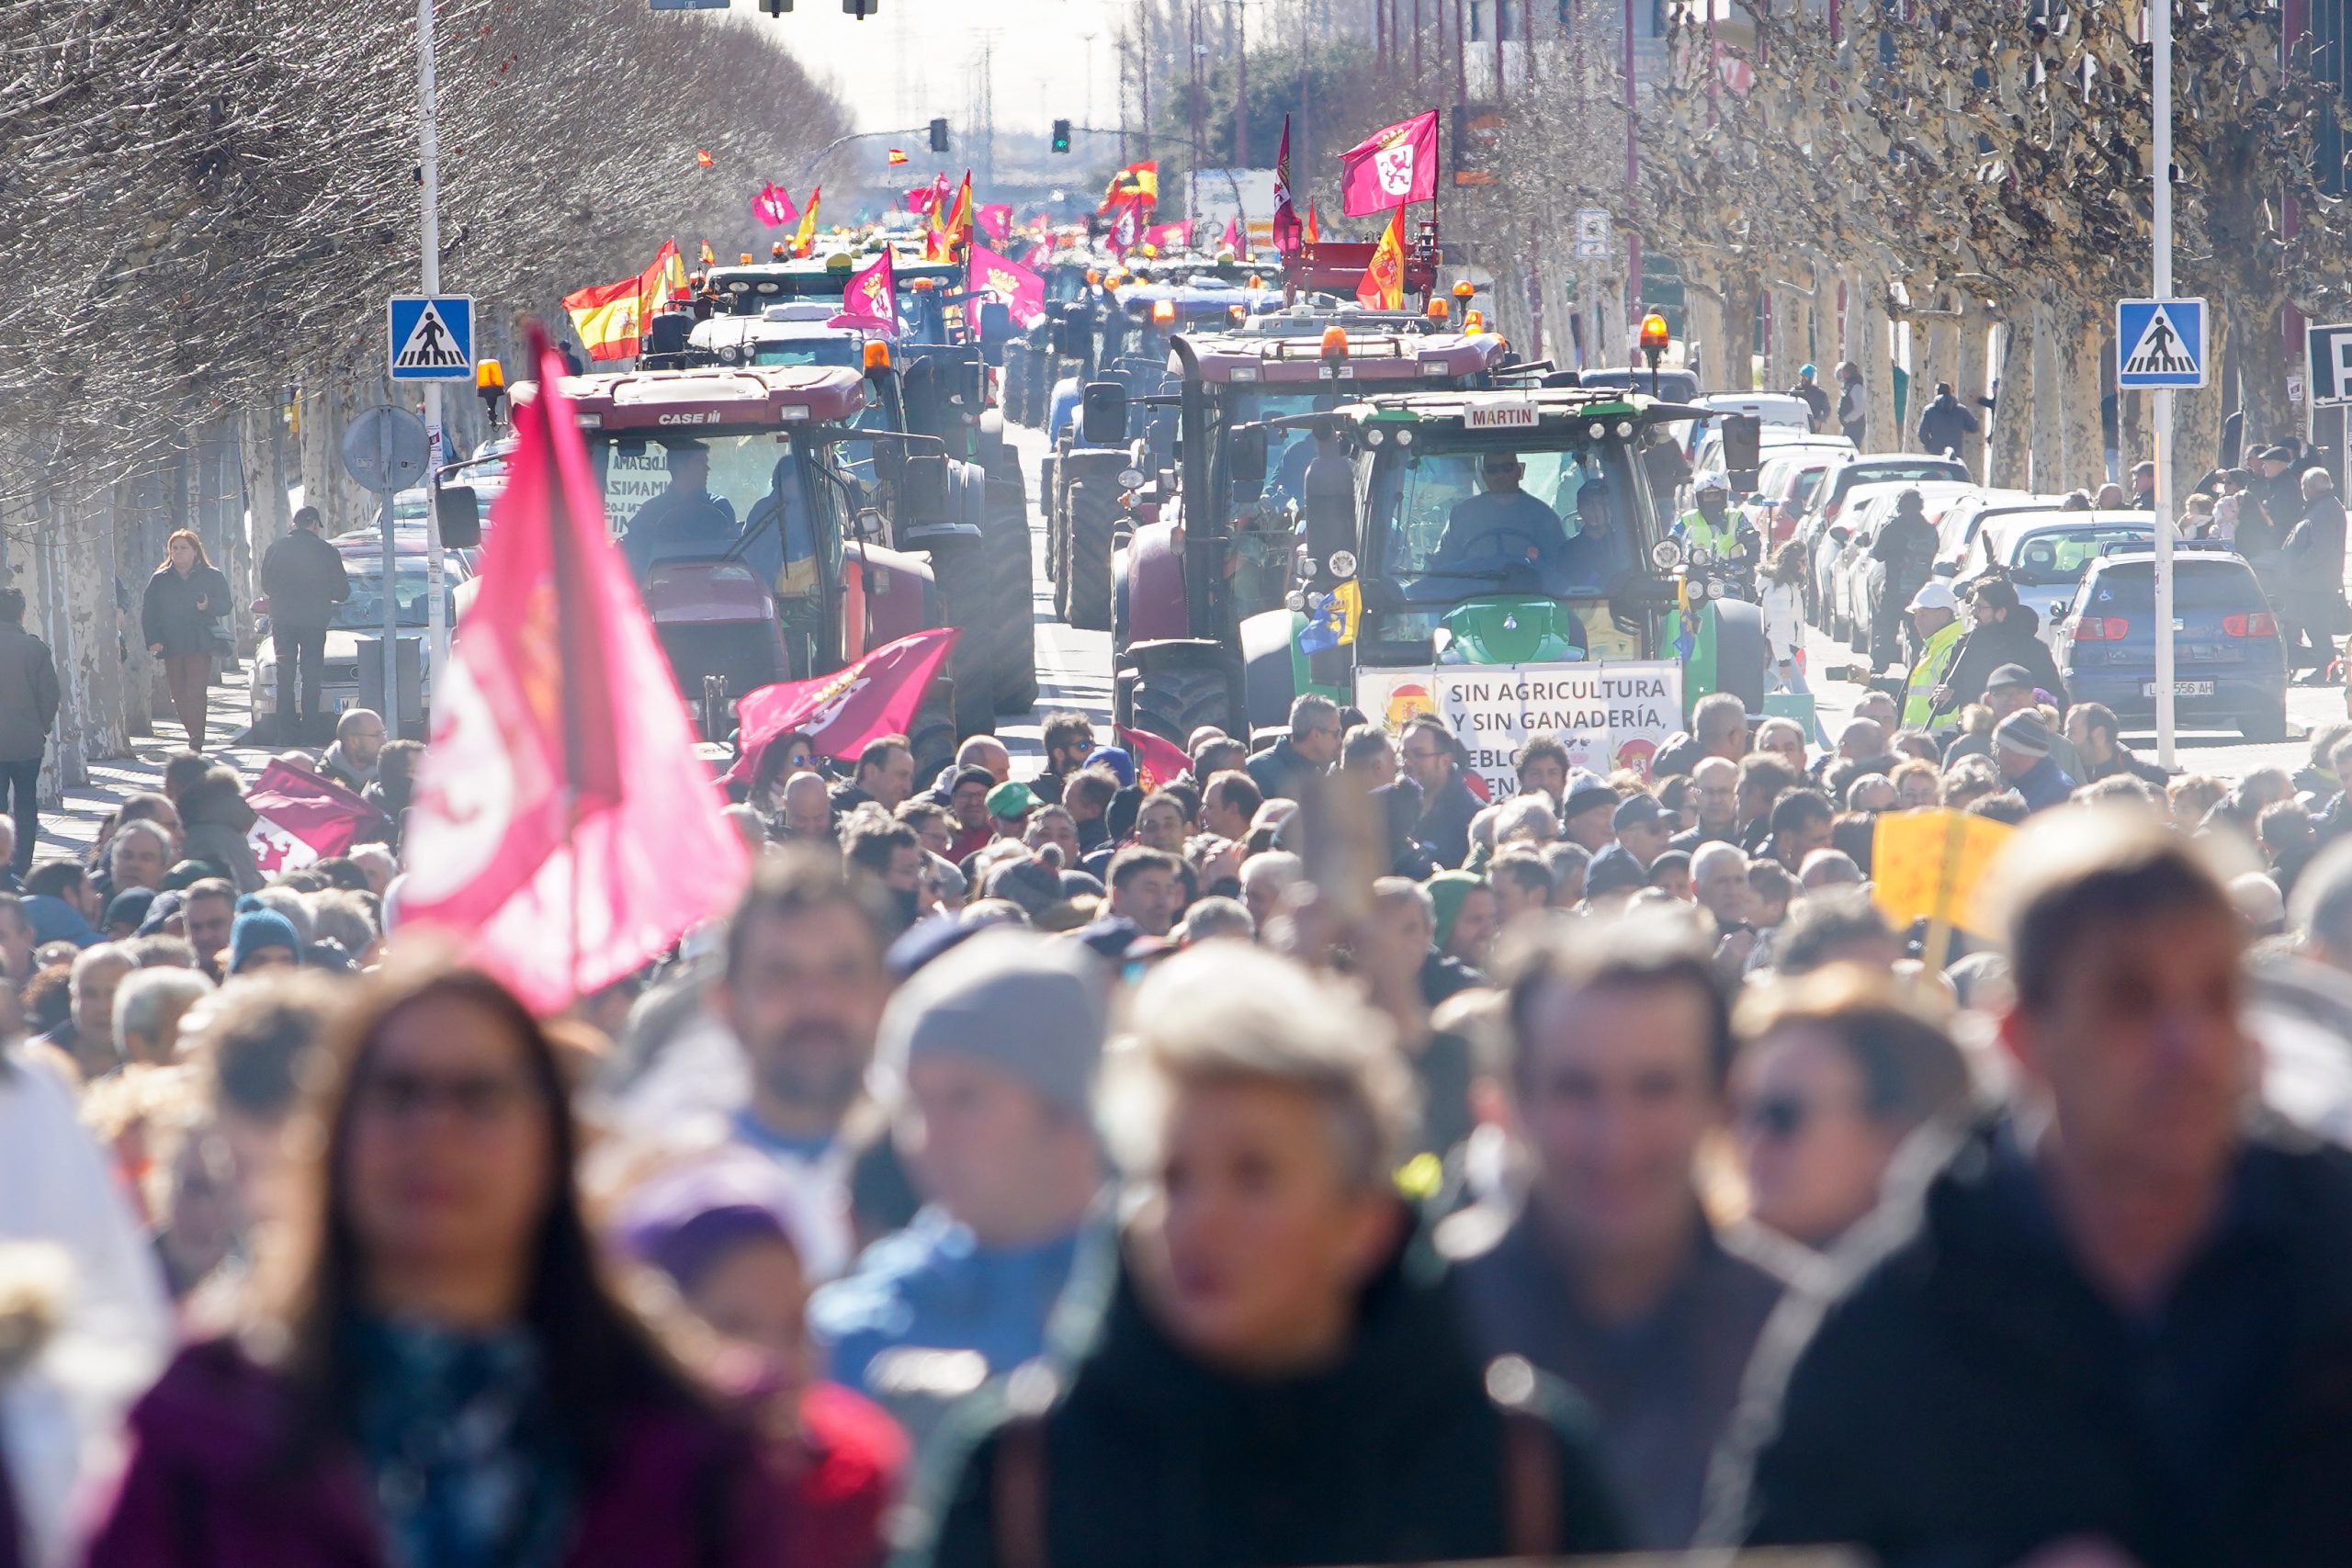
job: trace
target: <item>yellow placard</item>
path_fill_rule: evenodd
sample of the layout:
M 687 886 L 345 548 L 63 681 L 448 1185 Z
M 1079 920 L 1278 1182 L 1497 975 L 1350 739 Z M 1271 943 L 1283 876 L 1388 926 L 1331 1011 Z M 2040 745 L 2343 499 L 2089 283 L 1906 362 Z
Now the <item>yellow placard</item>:
M 2015 831 L 2008 824 L 1955 810 L 1937 809 L 1881 814 L 1874 828 L 1871 868 L 1876 903 L 1899 928 L 1920 919 L 1941 920 L 1982 937 L 1994 934 L 1978 910 L 1977 892 L 1986 868 Z

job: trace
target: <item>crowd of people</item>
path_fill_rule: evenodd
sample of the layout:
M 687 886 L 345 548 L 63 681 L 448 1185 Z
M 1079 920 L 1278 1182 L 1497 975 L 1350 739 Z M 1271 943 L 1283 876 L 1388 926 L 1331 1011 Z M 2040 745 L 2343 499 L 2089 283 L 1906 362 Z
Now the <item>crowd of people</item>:
M 2347 1156 L 2263 1111 L 2247 989 L 2260 973 L 2352 971 L 2352 727 L 2318 739 L 2304 773 L 2162 782 L 2087 704 L 2059 716 L 2000 669 L 1949 752 L 1876 694 L 1829 745 L 1710 696 L 1646 775 L 1589 772 L 1560 737 L 1529 739 L 1509 781 L 1481 780 L 1434 714 L 1387 729 L 1310 694 L 1272 746 L 1204 729 L 1178 776 L 1148 781 L 1080 714 L 1051 715 L 1034 778 L 984 736 L 928 780 L 899 737 L 831 763 L 803 734 L 769 741 L 727 812 L 757 853 L 741 902 L 644 971 L 540 1021 L 458 953 L 402 936 L 396 860 L 381 843 L 266 879 L 206 832 L 237 832 L 235 779 L 189 755 L 119 813 L 94 861 L 39 863 L 0 904 L 0 961 L 18 993 L 0 1056 L 0 1565 L 450 1564 L 1313 1563 L 1464 1560 L 1728 1544 L 1851 1543 L 1889 1563 L 2314 1564 L 2352 1561 L 2352 1510 L 2328 1499 L 2352 1448 L 2352 1280 L 2338 1259 L 2352 1208 Z M 1938 807 L 2020 825 L 1963 929 L 1889 919 L 1871 883 L 1881 824 Z M 337 768 L 379 770 L 391 747 L 362 720 L 338 740 Z

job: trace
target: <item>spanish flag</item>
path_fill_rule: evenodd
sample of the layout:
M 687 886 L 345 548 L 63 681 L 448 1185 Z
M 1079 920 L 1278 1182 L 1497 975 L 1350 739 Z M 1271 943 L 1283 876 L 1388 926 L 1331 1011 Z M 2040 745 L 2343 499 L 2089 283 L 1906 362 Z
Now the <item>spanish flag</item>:
M 707 269 L 715 265 L 715 255 L 707 241 L 704 240 L 699 244 L 699 264 L 703 268 Z
M 813 245 L 821 195 L 821 185 L 813 188 L 808 201 L 801 215 L 794 243 L 796 255 L 804 258 L 809 255 Z
M 666 242 L 650 265 L 640 274 L 611 284 L 587 287 L 564 297 L 562 303 L 591 360 L 632 359 L 638 353 L 646 321 L 673 290 L 684 286 L 683 268 L 674 242 Z
M 1304 238 L 1306 244 L 1313 245 L 1318 243 L 1319 237 L 1316 209 L 1314 204 L 1311 200 L 1309 209 L 1304 227 Z
M 1405 207 L 1400 204 L 1394 211 L 1355 293 L 1359 302 L 1371 309 L 1395 310 L 1403 309 L 1405 246 L 1403 224 Z
M 1122 205 L 1135 203 L 1148 207 L 1157 205 L 1159 184 L 1157 161 L 1148 161 L 1128 164 L 1112 177 L 1098 212 L 1106 213 Z
M 909 164 L 909 155 L 902 150 L 895 147 L 888 150 L 888 166 L 895 167 Z

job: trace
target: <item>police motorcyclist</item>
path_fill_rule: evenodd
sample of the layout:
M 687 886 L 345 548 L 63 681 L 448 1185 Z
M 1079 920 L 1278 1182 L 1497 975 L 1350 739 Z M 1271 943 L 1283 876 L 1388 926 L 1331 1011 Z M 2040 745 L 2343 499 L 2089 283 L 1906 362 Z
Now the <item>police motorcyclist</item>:
M 1730 489 L 1727 479 L 1720 474 L 1709 474 L 1699 480 L 1694 491 L 1694 506 L 1675 524 L 1687 549 L 1704 549 L 1725 567 L 1736 567 L 1744 556 L 1746 566 L 1752 570 L 1757 542 L 1757 532 L 1729 513 Z

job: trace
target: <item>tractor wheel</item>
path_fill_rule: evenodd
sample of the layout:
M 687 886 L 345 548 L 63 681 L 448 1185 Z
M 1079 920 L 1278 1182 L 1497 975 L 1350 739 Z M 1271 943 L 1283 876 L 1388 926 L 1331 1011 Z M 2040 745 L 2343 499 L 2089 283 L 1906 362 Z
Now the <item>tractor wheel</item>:
M 993 701 L 1001 659 L 1001 643 L 1006 628 L 997 605 L 982 541 L 959 539 L 946 540 L 930 549 L 930 556 L 943 623 L 959 631 L 949 671 L 963 700 L 956 705 L 956 740 L 992 728 Z
M 941 676 L 935 679 L 910 723 L 909 739 L 917 779 L 933 778 L 952 762 L 958 746 L 955 684 L 951 678 Z
M 1000 380 L 1001 405 L 1008 421 L 1019 424 L 1028 423 L 1025 414 L 1026 369 L 1034 351 L 1033 346 L 1023 338 L 1006 343 L 1003 352 Z
M 1076 629 L 1106 631 L 1110 629 L 1111 567 L 1115 525 L 1120 515 L 1113 487 L 1080 482 L 1070 487 L 1066 528 L 1067 623 Z
M 1167 738 L 1181 748 L 1199 726 L 1214 725 L 1232 734 L 1235 723 L 1225 673 L 1216 669 L 1200 665 L 1171 664 L 1147 668 L 1138 672 L 1132 684 L 1130 699 L 1136 728 Z
M 1023 510 L 990 503 L 982 523 L 982 552 L 1001 632 L 992 697 L 997 713 L 1023 713 L 1035 705 L 1038 689 L 1035 657 L 1034 565 L 1030 535 Z

